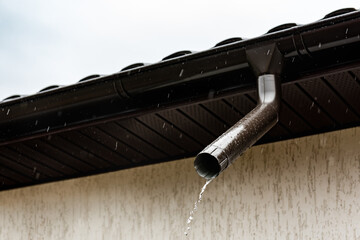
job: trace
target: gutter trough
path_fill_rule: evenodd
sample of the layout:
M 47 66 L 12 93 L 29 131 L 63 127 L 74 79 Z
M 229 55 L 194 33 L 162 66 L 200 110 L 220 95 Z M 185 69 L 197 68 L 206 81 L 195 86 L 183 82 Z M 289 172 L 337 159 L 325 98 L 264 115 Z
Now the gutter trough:
M 275 45 L 283 57 L 284 68 L 280 84 L 284 84 L 313 76 L 329 69 L 341 69 L 343 65 L 357 64 L 360 60 L 359 55 L 353 52 L 360 52 L 360 12 L 350 8 L 347 13 L 338 15 L 330 15 L 323 19 L 311 24 L 299 26 L 287 25 L 288 29 L 283 29 L 248 40 L 241 40 L 218 46 L 202 52 L 192 53 L 164 60 L 158 63 L 147 65 L 138 65 L 120 72 L 79 82 L 73 85 L 52 89 L 29 96 L 6 100 L 0 102 L 0 145 L 21 141 L 58 132 L 67 131 L 119 119 L 131 117 L 163 109 L 173 108 L 189 102 L 195 103 L 207 100 L 210 92 L 214 93 L 212 97 L 217 98 L 239 93 L 256 90 L 257 78 L 249 64 L 247 50 L 271 45 Z

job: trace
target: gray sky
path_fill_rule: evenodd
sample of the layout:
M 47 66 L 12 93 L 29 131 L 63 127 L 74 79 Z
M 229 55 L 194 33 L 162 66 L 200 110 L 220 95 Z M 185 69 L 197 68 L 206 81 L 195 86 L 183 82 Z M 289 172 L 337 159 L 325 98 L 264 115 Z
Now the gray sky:
M 179 1 L 153 0 L 112 1 L 108 0 L 94 1 L 60 0 L 0 0 L 0 100 L 14 94 L 32 94 L 49 85 L 70 85 L 88 75 L 95 74 L 111 74 L 130 64 L 137 62 L 153 63 L 174 52 L 181 50 L 201 51 L 210 48 L 218 42 L 231 37 L 252 38 L 263 34 L 271 28 L 284 23 L 294 22 L 300 24 L 305 24 L 321 19 L 327 14 L 337 9 L 349 7 L 359 8 L 358 0 L 298 1 L 273 0 L 269 1 L 249 0 L 245 1 L 237 0 L 183 0 Z

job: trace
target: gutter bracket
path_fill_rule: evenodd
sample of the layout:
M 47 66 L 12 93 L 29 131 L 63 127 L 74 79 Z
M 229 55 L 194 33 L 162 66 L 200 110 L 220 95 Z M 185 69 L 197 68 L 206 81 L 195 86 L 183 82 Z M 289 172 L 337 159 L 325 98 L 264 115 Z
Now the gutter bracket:
M 119 96 L 123 98 L 128 99 L 130 98 L 130 96 L 125 89 L 123 85 L 122 80 L 123 79 L 120 78 L 116 79 L 116 81 L 114 81 L 113 85 L 115 90 L 118 94 Z

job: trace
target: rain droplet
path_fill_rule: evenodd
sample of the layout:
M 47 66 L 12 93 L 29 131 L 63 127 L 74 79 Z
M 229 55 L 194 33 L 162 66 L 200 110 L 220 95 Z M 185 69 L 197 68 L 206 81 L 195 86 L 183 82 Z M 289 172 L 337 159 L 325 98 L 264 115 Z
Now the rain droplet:
M 349 33 L 348 32 L 348 28 L 346 28 L 345 34 Z
M 49 132 L 50 128 L 50 126 L 48 126 L 46 132 Z
M 185 69 L 181 69 L 180 74 L 179 72 L 179 77 L 182 77 L 184 70 Z
M 9 115 L 10 111 L 10 109 L 8 109 L 6 115 Z
M 270 53 L 270 49 L 268 50 L 266 55 L 269 55 Z
M 331 103 L 331 101 L 332 100 L 328 99 L 328 103 Z
M 291 121 L 291 119 L 288 124 L 290 127 L 292 123 Z
M 37 126 L 38 122 L 38 120 L 35 121 L 35 126 Z
M 179 136 L 180 139 L 183 137 L 182 132 Z
M 167 98 L 170 98 L 170 93 L 168 93 Z
M 320 114 L 321 112 L 320 108 L 318 108 L 317 113 Z
M 349 109 L 347 108 L 346 107 L 345 113 L 348 113 Z
M 162 128 L 165 128 L 166 124 L 165 121 L 162 126 Z
M 314 103 L 313 101 L 310 107 L 310 111 L 314 106 Z
M 118 146 L 118 142 L 116 140 L 115 146 L 115 150 L 117 150 Z
M 33 110 L 36 111 L 37 109 L 36 105 Z
M 318 48 L 321 48 L 322 46 L 322 44 L 320 42 L 318 45 Z

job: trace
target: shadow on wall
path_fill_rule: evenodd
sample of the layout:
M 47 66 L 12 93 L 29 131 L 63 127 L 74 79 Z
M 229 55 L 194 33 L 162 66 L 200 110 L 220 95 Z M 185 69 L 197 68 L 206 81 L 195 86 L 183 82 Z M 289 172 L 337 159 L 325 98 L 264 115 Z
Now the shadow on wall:
M 340 239 L 344 238 L 355 239 L 360 237 L 360 204 L 359 200 L 360 188 L 360 127 L 345 130 L 254 147 L 247 152 L 208 186 L 192 224 L 189 239 Z M 193 167 L 193 159 L 186 159 L 89 177 L 1 192 L 0 200 L 0 239 L 185 239 L 186 220 L 205 180 L 199 177 Z

